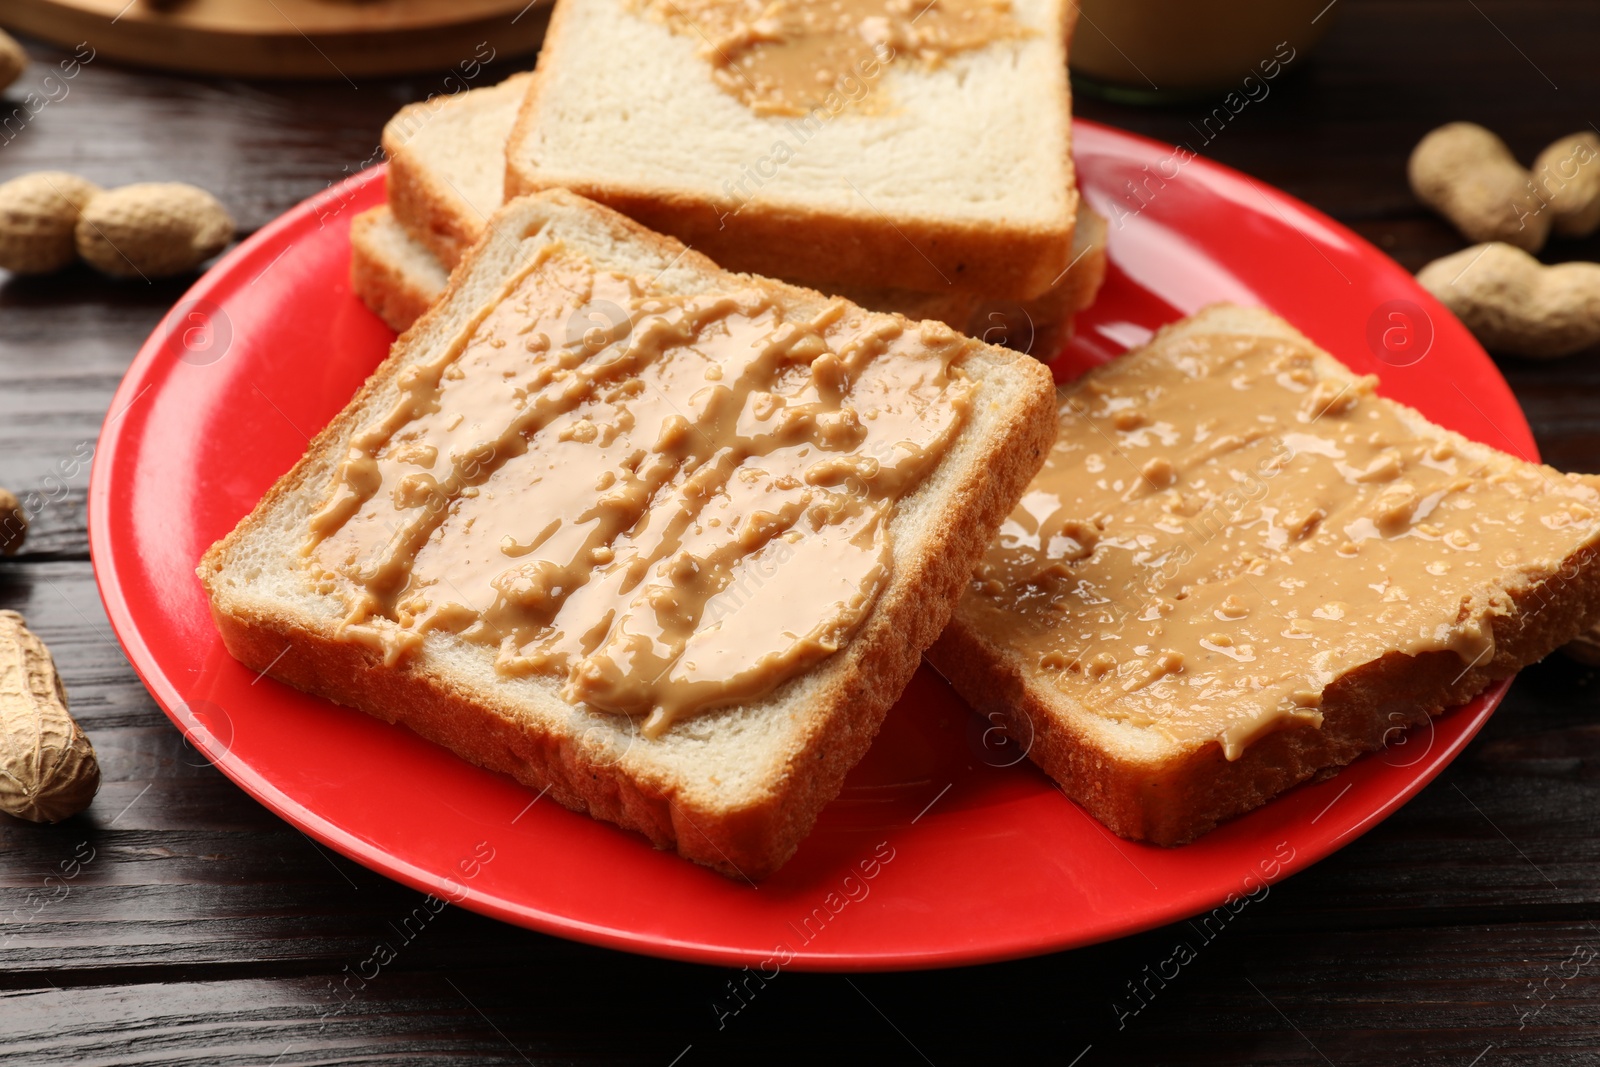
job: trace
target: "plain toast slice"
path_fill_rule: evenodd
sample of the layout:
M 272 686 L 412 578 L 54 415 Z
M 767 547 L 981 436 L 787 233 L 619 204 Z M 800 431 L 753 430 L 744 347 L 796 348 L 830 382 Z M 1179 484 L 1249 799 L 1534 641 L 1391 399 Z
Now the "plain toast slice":
M 1148 343 L 1060 390 L 1060 435 L 1051 457 L 986 556 L 929 659 L 979 711 L 999 719 L 1069 796 L 1119 835 L 1166 845 L 1182 844 L 1293 786 L 1379 748 L 1574 638 L 1600 615 L 1600 478 L 1561 474 L 1463 438 L 1372 392 L 1375 378 L 1360 378 L 1267 311 L 1218 305 L 1163 329 Z
M 350 233 L 351 247 L 350 277 L 354 294 L 397 333 L 403 333 L 435 303 L 448 285 L 449 273 L 432 251 L 396 220 L 390 208 L 385 205 L 360 213 L 352 220 Z
M 428 248 L 448 272 L 482 235 L 488 220 L 504 203 L 505 146 L 533 74 L 524 71 L 497 84 L 448 96 L 438 96 L 404 107 L 385 125 L 381 141 L 388 161 L 387 188 L 389 207 L 415 238 Z
M 969 410 L 937 462 L 899 503 L 887 525 L 893 560 L 869 610 L 842 646 L 757 700 L 707 710 L 648 737 L 636 718 L 599 712 L 561 699 L 558 680 L 539 675 L 508 676 L 496 670 L 496 650 L 443 630 L 428 631 L 411 655 L 387 664 L 383 651 L 340 634 L 348 604 L 310 581 L 299 551 L 356 434 L 417 379 L 410 369 L 468 342 L 478 323 L 499 312 L 507 293 L 557 248 L 679 295 L 762 292 L 784 308 L 790 321 L 823 314 L 864 315 L 820 294 L 751 276 L 730 274 L 676 242 L 562 190 L 512 201 L 493 218 L 489 233 L 460 264 L 442 298 L 403 337 L 351 404 L 313 441 L 305 456 L 201 562 L 199 570 L 226 646 L 242 662 L 297 687 L 405 725 L 473 762 L 509 774 L 572 808 L 641 832 L 654 843 L 732 876 L 759 878 L 777 869 L 792 853 L 860 756 L 945 622 L 983 548 L 1044 458 L 1053 430 L 1053 395 L 1047 371 L 1030 357 L 955 336 L 942 326 L 867 315 L 873 328 L 932 331 L 960 349 L 954 366 L 974 390 Z

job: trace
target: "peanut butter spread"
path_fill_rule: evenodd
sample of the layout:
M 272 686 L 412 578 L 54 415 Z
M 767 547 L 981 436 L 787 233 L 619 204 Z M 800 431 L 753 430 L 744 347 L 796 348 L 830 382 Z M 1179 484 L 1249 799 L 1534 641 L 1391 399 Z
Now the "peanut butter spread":
M 376 645 L 393 663 L 435 629 L 496 647 L 499 673 L 557 678 L 567 702 L 645 719 L 651 737 L 698 710 L 757 698 L 837 650 L 871 609 L 893 566 L 890 524 L 898 503 L 932 469 L 965 420 L 976 384 L 953 364 L 972 344 L 944 327 L 866 313 L 838 300 L 808 315 L 791 315 L 771 293 L 755 287 L 683 296 L 662 291 L 649 279 L 597 270 L 583 257 L 548 246 L 498 303 L 454 344 L 400 372 L 394 405 L 354 433 L 321 510 L 311 518 L 302 553 L 322 593 L 342 595 L 348 610 L 340 633 Z
M 957 53 L 980 49 L 998 40 L 1020 38 L 1029 32 L 1013 17 L 1009 0 L 629 0 L 678 34 L 694 38 L 718 85 L 760 115 L 803 115 L 820 106 L 834 113 L 866 96 L 886 65 L 903 56 L 932 67 Z
M 1519 572 L 1535 579 L 1563 575 L 1565 558 L 1596 538 L 1600 493 L 1572 477 L 1501 455 L 1469 452 L 1374 393 L 1374 377 L 1352 378 L 1297 341 L 1215 335 L 1171 338 L 1088 375 L 1060 395 L 1058 443 L 980 566 L 963 607 L 996 641 L 1022 655 L 1076 705 L 1106 719 L 1148 728 L 1186 746 L 1215 740 L 1232 760 L 1255 738 L 1296 720 L 1320 725 L 1323 691 L 1342 674 L 1388 654 L 1452 650 L 1465 668 L 1493 657 L 1492 618 L 1511 608 L 1505 589 Z

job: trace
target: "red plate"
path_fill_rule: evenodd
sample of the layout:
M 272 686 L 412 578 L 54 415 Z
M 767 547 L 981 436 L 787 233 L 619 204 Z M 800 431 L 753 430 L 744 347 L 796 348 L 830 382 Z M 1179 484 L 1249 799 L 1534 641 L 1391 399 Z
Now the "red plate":
M 164 320 L 133 363 L 111 407 L 92 469 L 89 534 L 102 598 L 130 660 L 160 704 L 198 748 L 250 794 L 319 841 L 388 876 L 503 920 L 601 945 L 696 961 L 839 970 L 909 968 L 990 961 L 1088 944 L 1187 917 L 1308 866 L 1386 817 L 1440 771 L 1487 719 L 1505 685 L 1321 783 L 1298 789 L 1187 847 L 1168 851 L 1115 839 L 987 728 L 925 667 L 796 858 L 756 890 L 650 848 L 641 837 L 566 811 L 506 778 L 479 769 L 401 729 L 253 675 L 225 653 L 193 570 L 201 553 L 235 524 L 343 405 L 384 355 L 393 335 L 352 296 L 347 280 L 349 218 L 383 199 L 382 171 L 372 169 L 286 214 L 231 252 Z M 1087 198 L 1110 219 L 1110 278 L 1063 360 L 1071 368 L 1102 360 L 1145 339 L 1154 328 L 1219 299 L 1266 305 L 1360 372 L 1381 371 L 1384 391 L 1467 436 L 1532 457 L 1535 445 L 1514 398 L 1481 348 L 1400 267 L 1337 223 L 1250 178 L 1146 140 L 1080 121 L 1073 140 Z

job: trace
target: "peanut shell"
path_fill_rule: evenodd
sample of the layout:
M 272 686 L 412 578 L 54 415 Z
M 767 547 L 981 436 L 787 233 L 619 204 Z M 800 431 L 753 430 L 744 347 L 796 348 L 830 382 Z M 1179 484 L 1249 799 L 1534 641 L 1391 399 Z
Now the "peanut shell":
M 96 197 L 85 209 L 75 228 L 78 254 L 94 268 L 114 277 L 140 277 L 148 279 L 187 273 L 224 248 L 232 238 L 235 224 L 225 208 L 206 191 L 184 183 L 140 183 L 111 190 Z
M 74 230 L 83 208 L 101 190 L 92 183 L 67 172 L 36 172 L 0 184 L 0 268 L 20 274 L 42 274 L 62 270 L 76 259 Z
M 100 775 L 93 747 L 68 711 L 65 692 L 48 649 L 25 625 L 22 617 L 14 611 L 0 611 L 0 811 L 35 822 L 57 822 L 87 808 L 98 790 Z

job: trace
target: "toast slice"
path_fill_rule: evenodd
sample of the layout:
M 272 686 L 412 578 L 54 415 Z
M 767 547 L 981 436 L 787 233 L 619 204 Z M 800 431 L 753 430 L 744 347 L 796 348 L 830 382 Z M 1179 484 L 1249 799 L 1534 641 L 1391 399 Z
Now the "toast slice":
M 1600 611 L 1600 481 L 1528 463 L 1437 427 L 1413 410 L 1372 394 L 1375 378 L 1359 378 L 1280 319 L 1262 310 L 1217 306 L 1162 330 L 1147 344 L 1060 390 L 1060 432 L 1053 454 L 990 549 L 929 659 L 979 711 L 999 718 L 1068 795 L 1121 836 L 1169 846 L 1184 843 L 1307 779 L 1349 762 L 1542 657 L 1594 624 Z
M 989 301 L 958 293 L 918 293 L 902 290 L 853 290 L 839 294 L 870 310 L 903 314 L 909 318 L 940 320 L 972 336 L 1048 359 L 1055 355 L 1071 335 L 1072 317 L 1092 304 L 1106 275 L 1106 222 L 1081 200 L 1074 235 L 1074 257 L 1062 279 L 1043 296 L 1026 302 Z M 351 225 L 351 275 L 354 293 L 396 332 L 403 332 L 432 305 L 445 288 L 449 273 L 433 251 L 396 218 L 390 206 L 384 205 L 359 214 Z
M 390 205 L 367 212 L 352 228 L 352 277 L 357 294 L 397 332 L 403 332 L 442 291 L 449 270 L 482 234 L 488 218 L 501 204 L 504 150 L 531 74 L 519 74 L 498 85 L 408 106 L 386 125 L 383 141 L 391 162 L 387 180 Z M 955 328 L 1042 356 L 1057 352 L 1071 332 L 1071 317 L 1091 305 L 1105 276 L 1106 223 L 1079 197 L 1069 267 L 1043 295 L 1024 301 L 987 300 L 943 286 L 937 293 L 878 287 L 829 288 L 867 308 L 944 321 Z
M 980 7 L 1014 22 L 1019 30 L 928 64 L 909 47 L 884 46 L 828 85 L 815 80 L 817 101 L 800 114 L 765 114 L 724 88 L 713 60 L 755 40 L 746 57 L 763 48 L 764 23 L 702 28 L 703 17 L 743 9 L 635 0 L 559 0 L 507 153 L 507 191 L 513 194 L 563 186 L 682 240 L 728 267 L 803 281 L 827 291 L 853 287 L 962 292 L 1011 302 L 1032 299 L 1047 291 L 1069 264 L 1077 195 L 1071 158 L 1067 41 L 1078 8 L 1068 0 L 1019 0 Z M 892 38 L 913 28 L 887 3 L 883 14 L 846 33 L 871 35 L 873 22 L 885 24 Z M 929 22 L 970 12 L 956 4 L 928 16 Z
M 482 236 L 488 219 L 502 202 L 506 146 L 532 73 L 514 75 L 502 83 L 448 97 L 436 97 L 404 108 L 384 127 L 383 144 L 389 159 L 387 208 L 372 209 L 352 226 L 352 278 L 357 294 L 398 333 L 404 330 L 443 290 L 445 278 L 467 248 Z M 929 292 L 883 287 L 824 287 L 870 309 L 944 321 L 956 329 L 1043 356 L 1057 352 L 1070 334 L 1072 316 L 1092 304 L 1105 274 L 1106 223 L 1078 197 L 1069 266 L 1042 295 L 1022 301 L 985 299 L 944 286 Z
M 651 842 L 734 877 L 761 878 L 785 862 L 862 754 L 944 623 L 985 546 L 1043 460 L 1053 432 L 1053 394 L 1047 370 L 1029 357 L 963 338 L 941 325 L 861 312 L 835 297 L 721 269 L 673 240 L 562 190 L 511 201 L 456 270 L 444 295 L 400 340 L 363 389 L 234 531 L 207 552 L 198 569 L 228 651 L 253 669 L 396 723 L 593 816 L 643 833 Z M 655 459 L 614 472 L 616 433 L 638 433 L 651 455 L 693 454 L 733 413 L 742 429 L 795 410 L 786 384 L 724 404 L 711 385 L 748 390 L 750 354 L 806 353 L 814 388 L 841 391 L 852 411 L 782 426 L 820 435 L 817 455 L 834 456 L 833 440 L 863 442 L 826 471 L 786 483 L 740 466 L 724 492 L 835 487 L 794 513 L 784 497 L 744 522 L 721 522 L 716 484 L 690 480 L 717 468 L 710 459 L 637 493 Z M 718 549 L 641 571 L 650 537 L 670 534 L 695 547 L 673 511 L 704 516 L 692 536 L 713 538 L 712 526 L 763 538 L 750 552 L 791 543 L 795 563 L 727 582 L 721 615 L 707 605 L 688 641 L 714 657 L 781 633 L 788 645 L 769 689 L 712 686 L 702 705 L 658 722 L 665 701 L 619 714 L 594 710 L 630 688 L 679 686 L 686 659 L 653 673 L 635 638 L 648 619 L 677 626 L 681 604 L 705 593 Z M 641 574 L 647 595 L 595 630 L 552 621 L 531 640 L 492 641 L 507 611 L 571 601 Z M 545 546 L 588 532 L 585 491 L 600 516 L 640 507 L 644 516 L 586 557 L 595 569 L 551 585 Z M 610 378 L 633 413 L 558 409 L 541 382 L 590 381 L 636 358 L 639 379 Z M 564 676 L 530 651 L 563 626 L 600 645 Z M 812 631 L 767 625 L 839 586 L 840 574 L 854 582 Z M 343 547 L 345 535 L 412 547 L 410 586 L 392 585 L 393 560 Z M 882 518 L 849 544 L 771 518 L 787 514 L 820 524 Z M 462 618 L 487 573 L 507 564 L 473 623 Z M 727 341 L 746 336 L 770 312 L 788 323 L 758 344 Z M 455 433 L 462 409 L 472 412 L 464 436 L 431 443 L 419 419 L 444 420 L 430 432 Z M 671 397 L 679 371 L 703 366 L 704 388 Z M 860 511 L 884 483 L 901 487 L 883 512 Z M 419 465 L 388 496 L 384 463 Z M 626 283 L 641 295 L 607 304 L 597 295 Z M 588 325 L 611 307 L 629 325 Z M 447 506 L 425 489 L 459 483 Z M 423 519 L 437 523 L 420 548 L 414 537 Z M 834 355 L 795 339 L 811 330 Z M 877 570 L 851 571 L 870 547 Z M 709 326 L 672 333 L 703 313 Z M 565 319 L 573 333 L 534 326 Z M 479 437 L 515 414 L 511 430 Z M 685 307 L 681 321 L 651 308 Z M 416 584 L 423 572 L 444 576 L 429 587 Z M 449 467 L 420 469 L 448 454 Z M 523 419 L 553 411 L 544 425 Z
M 427 311 L 445 290 L 450 274 L 432 251 L 396 221 L 389 206 L 384 205 L 361 213 L 351 223 L 351 279 L 353 292 L 394 331 L 402 333 Z
M 449 96 L 436 96 L 401 109 L 384 127 L 381 142 L 388 161 L 387 190 L 390 209 L 449 272 L 483 233 L 488 220 L 504 203 L 505 145 L 533 74 L 529 72 L 515 74 L 501 83 Z

